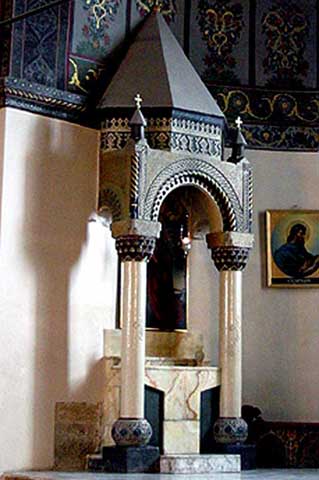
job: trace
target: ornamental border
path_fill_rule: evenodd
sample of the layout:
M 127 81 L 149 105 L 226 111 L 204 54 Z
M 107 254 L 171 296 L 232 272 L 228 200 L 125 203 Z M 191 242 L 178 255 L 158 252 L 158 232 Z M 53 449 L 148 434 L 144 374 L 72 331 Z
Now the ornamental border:
M 21 79 L 10 77 L 5 77 L 0 80 L 0 109 L 7 106 L 35 113 L 39 113 L 54 118 L 61 119 L 100 130 L 101 120 L 101 113 L 93 105 L 89 105 L 87 96 L 64 91 Z M 249 148 L 267 150 L 311 151 L 316 152 L 319 148 L 319 128 L 318 121 L 300 123 L 289 119 L 289 121 L 276 122 L 271 119 L 267 123 L 251 118 L 248 113 L 242 112 L 240 108 L 231 112 L 229 107 L 226 112 L 230 126 L 239 113 L 242 117 L 244 122 L 243 131 Z M 251 95 L 267 95 L 279 95 L 280 92 L 251 89 L 239 88 L 235 90 Z M 319 110 L 319 91 L 311 92 L 293 92 L 300 101 L 307 96 L 311 95 Z M 230 87 L 210 86 L 210 90 L 214 90 L 215 97 L 220 92 L 228 92 Z

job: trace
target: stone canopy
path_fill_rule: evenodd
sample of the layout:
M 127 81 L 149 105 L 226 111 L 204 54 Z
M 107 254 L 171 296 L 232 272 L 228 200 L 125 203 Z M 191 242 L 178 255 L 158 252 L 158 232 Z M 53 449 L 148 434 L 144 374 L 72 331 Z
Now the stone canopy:
M 169 108 L 191 113 L 199 114 L 224 120 L 224 116 L 214 99 L 188 59 L 160 13 L 154 12 L 148 16 L 130 47 L 127 54 L 104 94 L 99 105 L 99 109 L 120 108 L 131 108 L 134 97 L 138 91 L 143 99 L 143 110 L 150 108 Z

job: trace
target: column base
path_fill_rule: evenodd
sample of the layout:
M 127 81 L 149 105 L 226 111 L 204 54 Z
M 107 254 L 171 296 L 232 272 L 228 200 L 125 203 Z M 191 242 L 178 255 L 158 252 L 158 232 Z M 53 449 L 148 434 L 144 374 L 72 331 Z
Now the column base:
M 140 446 L 147 445 L 152 435 L 152 430 L 151 426 L 148 421 L 144 418 L 120 418 L 113 425 L 111 434 L 113 439 L 117 446 Z
M 214 425 L 213 430 L 215 441 L 219 444 L 230 444 L 243 443 L 247 439 L 248 435 L 248 426 L 246 422 L 242 418 L 238 417 L 234 417 L 230 418 L 226 417 L 221 417 L 216 421 Z
M 252 470 L 256 469 L 256 445 L 252 444 L 219 444 L 214 447 L 214 452 L 220 454 L 240 455 L 241 459 L 241 470 Z
M 88 471 L 94 472 L 117 473 L 159 473 L 160 469 L 160 452 L 159 447 L 149 446 L 130 447 L 113 446 L 109 447 L 104 447 L 102 450 L 102 456 L 98 455 L 92 456 L 88 461 Z

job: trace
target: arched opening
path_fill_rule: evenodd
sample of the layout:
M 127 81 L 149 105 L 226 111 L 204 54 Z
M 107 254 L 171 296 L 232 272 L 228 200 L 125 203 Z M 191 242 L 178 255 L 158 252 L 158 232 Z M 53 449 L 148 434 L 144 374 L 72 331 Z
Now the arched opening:
M 148 265 L 147 327 L 159 330 L 187 330 L 189 323 L 189 315 L 191 298 L 189 289 L 190 273 L 190 264 L 194 264 L 193 257 L 198 256 L 203 249 L 197 247 L 202 247 L 205 242 L 205 236 L 208 232 L 221 231 L 223 224 L 219 208 L 214 200 L 209 194 L 198 187 L 189 185 L 176 188 L 167 195 L 161 205 L 158 219 L 162 225 L 161 235 L 157 242 L 155 252 Z M 208 252 L 205 252 L 208 269 L 212 270 L 212 264 L 208 256 Z M 192 248 L 195 241 L 196 248 Z

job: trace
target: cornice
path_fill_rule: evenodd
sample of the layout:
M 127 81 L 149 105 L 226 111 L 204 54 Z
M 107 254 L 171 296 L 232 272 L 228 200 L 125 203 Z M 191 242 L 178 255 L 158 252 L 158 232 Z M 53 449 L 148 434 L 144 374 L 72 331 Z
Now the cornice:
M 7 106 L 60 119 L 93 127 L 98 127 L 98 125 L 94 125 L 93 116 L 88 114 L 89 110 L 87 97 L 81 95 L 68 92 L 25 80 L 11 77 L 5 77 L 0 79 L 0 109 Z

